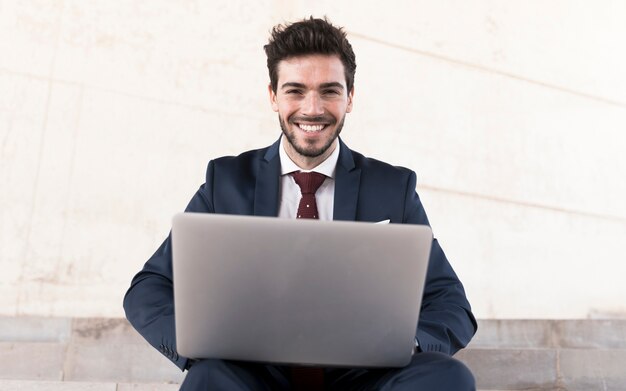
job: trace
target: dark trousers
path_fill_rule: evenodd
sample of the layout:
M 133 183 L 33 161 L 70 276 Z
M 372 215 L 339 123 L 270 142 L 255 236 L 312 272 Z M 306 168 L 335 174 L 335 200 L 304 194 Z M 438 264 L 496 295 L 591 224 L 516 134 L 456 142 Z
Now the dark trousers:
M 445 390 L 456 391 L 475 390 L 474 378 L 469 369 L 461 362 L 442 353 L 428 352 L 415 354 L 410 363 L 404 368 L 364 369 L 328 368 L 324 369 L 325 390 L 379 390 L 384 391 L 395 390 Z M 190 369 L 181 387 L 182 391 L 211 390 L 226 390 L 230 391 L 247 390 L 291 390 L 289 367 L 232 361 L 216 360 L 202 360 L 195 363 Z

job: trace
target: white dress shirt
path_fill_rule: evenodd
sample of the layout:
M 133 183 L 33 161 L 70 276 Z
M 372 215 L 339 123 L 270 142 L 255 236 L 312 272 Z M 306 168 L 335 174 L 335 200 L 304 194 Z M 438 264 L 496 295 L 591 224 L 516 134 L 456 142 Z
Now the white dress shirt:
M 313 171 L 322 174 L 327 177 L 315 193 L 317 207 L 320 220 L 333 220 L 333 215 L 336 165 L 338 160 L 340 150 L 338 140 L 335 140 L 335 148 L 329 157 L 317 166 L 310 170 L 303 170 L 292 161 L 287 154 L 284 145 L 287 140 L 281 136 L 281 144 L 279 150 L 279 154 L 281 169 L 281 176 L 279 194 L 279 207 L 278 218 L 286 218 L 295 219 L 298 207 L 301 197 L 301 189 L 290 174 L 295 171 L 309 172 Z

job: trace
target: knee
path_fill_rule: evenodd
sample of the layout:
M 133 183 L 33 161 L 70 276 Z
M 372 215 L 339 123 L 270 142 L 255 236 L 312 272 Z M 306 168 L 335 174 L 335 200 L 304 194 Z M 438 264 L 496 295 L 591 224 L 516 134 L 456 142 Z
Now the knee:
M 475 379 L 470 369 L 462 362 L 456 359 L 450 357 L 446 365 L 447 368 L 446 373 L 447 381 L 450 385 L 445 389 L 456 390 L 476 390 Z
M 436 352 L 429 352 L 425 353 L 420 353 L 415 356 L 411 366 L 415 370 L 416 384 L 424 385 L 427 388 L 434 389 L 462 391 L 470 391 L 475 390 L 475 380 L 473 375 L 469 369 L 464 363 L 445 354 Z

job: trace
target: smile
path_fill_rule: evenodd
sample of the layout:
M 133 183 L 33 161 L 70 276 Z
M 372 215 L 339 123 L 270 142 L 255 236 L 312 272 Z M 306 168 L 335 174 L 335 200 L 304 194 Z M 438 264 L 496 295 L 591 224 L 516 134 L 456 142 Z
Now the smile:
M 306 132 L 318 132 L 324 129 L 327 125 L 325 124 L 314 124 L 316 125 L 301 124 L 297 123 L 296 125 L 302 130 Z

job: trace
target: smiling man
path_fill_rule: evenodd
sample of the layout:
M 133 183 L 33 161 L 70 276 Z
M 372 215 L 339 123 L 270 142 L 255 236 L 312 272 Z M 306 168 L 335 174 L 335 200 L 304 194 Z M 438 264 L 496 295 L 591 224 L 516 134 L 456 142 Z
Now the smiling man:
M 239 156 L 218 158 L 209 162 L 205 181 L 190 202 L 185 211 L 193 212 L 269 216 L 284 218 L 309 218 L 325 220 L 379 221 L 387 219 L 397 224 L 429 224 L 416 190 L 416 177 L 413 171 L 368 158 L 348 148 L 339 138 L 347 113 L 351 112 L 354 95 L 355 56 L 343 30 L 332 25 L 327 20 L 311 18 L 285 26 L 276 26 L 265 49 L 270 78 L 268 89 L 272 109 L 277 113 L 283 137 L 268 147 L 243 153 Z M 407 367 L 369 370 L 364 368 L 310 368 L 304 372 L 294 367 L 212 359 L 200 360 L 179 356 L 176 351 L 172 283 L 172 248 L 169 236 L 133 279 L 123 302 L 127 318 L 146 340 L 182 369 L 189 371 L 181 388 L 185 390 L 289 390 L 294 389 L 365 390 L 475 390 L 472 372 L 451 356 L 469 342 L 476 330 L 476 324 L 462 286 L 436 239 L 433 240 L 418 326 L 415 335 L 415 353 Z M 307 206 L 301 202 L 308 196 Z

